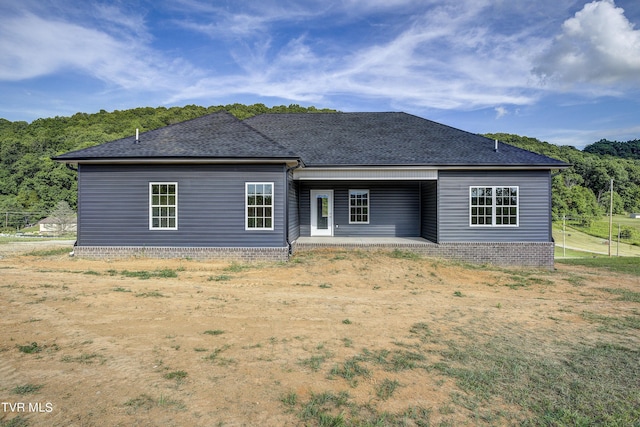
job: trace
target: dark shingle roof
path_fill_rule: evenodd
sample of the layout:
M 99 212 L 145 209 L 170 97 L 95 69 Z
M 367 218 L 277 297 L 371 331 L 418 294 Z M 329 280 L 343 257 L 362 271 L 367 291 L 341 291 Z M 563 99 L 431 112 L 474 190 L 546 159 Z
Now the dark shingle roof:
M 290 158 L 297 159 L 298 155 L 247 125 L 227 112 L 219 112 L 139 134 L 139 143 L 135 143 L 135 136 L 128 137 L 85 149 L 63 154 L 55 158 L 56 160 L 71 161 L 97 159 L 115 159 L 186 158 Z
M 228 113 L 219 112 L 141 134 L 137 144 L 134 136 L 58 156 L 56 160 L 63 161 L 178 158 L 261 159 L 299 159 L 307 166 L 456 166 L 546 167 L 553 168 L 568 166 L 563 162 L 506 144 L 499 144 L 498 152 L 494 150 L 494 141 L 484 137 L 405 113 L 333 113 L 265 114 L 240 121 Z
M 386 113 L 273 114 L 258 115 L 244 121 L 248 124 L 299 154 L 306 166 L 372 166 L 376 165 L 465 166 L 542 166 L 559 167 L 566 166 L 563 162 L 522 149 L 501 143 L 496 153 L 493 140 L 415 116 L 399 112 Z

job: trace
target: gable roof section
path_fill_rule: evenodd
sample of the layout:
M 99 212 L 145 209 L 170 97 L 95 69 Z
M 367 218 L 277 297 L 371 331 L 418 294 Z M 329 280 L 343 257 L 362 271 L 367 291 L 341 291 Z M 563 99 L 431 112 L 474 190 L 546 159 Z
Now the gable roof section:
M 121 139 L 84 149 L 63 154 L 53 159 L 61 161 L 72 161 L 94 160 L 110 161 L 163 159 L 299 159 L 296 154 L 228 113 L 218 112 L 140 134 L 137 142 L 134 136 Z
M 494 140 L 405 113 L 398 112 L 382 113 L 333 113 L 311 114 L 265 114 L 245 119 L 246 123 L 299 154 L 306 166 L 326 167 L 335 166 L 459 166 L 544 167 L 556 168 L 568 166 L 563 162 L 500 142 L 499 149 L 495 151 Z

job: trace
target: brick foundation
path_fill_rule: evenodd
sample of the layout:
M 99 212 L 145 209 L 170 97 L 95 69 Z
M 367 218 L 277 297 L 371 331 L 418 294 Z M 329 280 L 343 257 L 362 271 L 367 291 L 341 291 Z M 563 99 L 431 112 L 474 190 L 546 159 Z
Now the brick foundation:
M 270 247 L 264 248 L 232 247 L 221 248 L 213 247 L 137 247 L 123 246 L 119 247 L 113 246 L 75 246 L 74 255 L 82 258 L 105 259 L 117 259 L 133 257 L 166 259 L 173 258 L 186 258 L 200 260 L 220 259 L 250 261 L 287 261 L 289 257 L 288 247 L 274 248 Z
M 449 259 L 477 264 L 490 264 L 498 266 L 522 266 L 554 269 L 554 244 L 550 242 L 482 243 L 442 243 L 438 244 L 424 241 L 426 243 L 404 244 L 371 244 L 345 243 L 341 244 L 323 243 L 293 243 L 293 252 L 305 251 L 329 247 L 343 249 L 374 250 L 392 250 L 396 249 L 410 251 L 424 256 Z
M 443 243 L 437 244 L 426 241 L 422 243 L 303 243 L 293 242 L 292 252 L 307 251 L 324 248 L 368 250 L 392 250 L 397 249 L 413 252 L 424 256 L 449 259 L 478 264 L 490 264 L 500 266 L 524 266 L 554 269 L 554 243 L 521 242 L 511 243 Z M 76 246 L 73 254 L 81 258 L 114 259 L 134 257 L 161 258 L 186 258 L 200 260 L 218 259 L 250 261 L 287 261 L 289 257 L 288 247 L 264 248 L 232 247 L 223 248 L 207 247 L 154 247 Z

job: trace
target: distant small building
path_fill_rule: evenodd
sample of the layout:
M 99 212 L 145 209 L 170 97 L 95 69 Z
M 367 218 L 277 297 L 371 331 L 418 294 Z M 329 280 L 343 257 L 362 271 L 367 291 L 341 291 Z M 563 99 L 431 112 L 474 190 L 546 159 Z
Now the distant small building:
M 48 217 L 37 223 L 39 227 L 39 232 L 43 234 L 54 234 L 75 233 L 77 230 L 77 218 L 61 223 L 59 219 Z
M 640 213 L 631 213 L 629 218 L 640 219 Z

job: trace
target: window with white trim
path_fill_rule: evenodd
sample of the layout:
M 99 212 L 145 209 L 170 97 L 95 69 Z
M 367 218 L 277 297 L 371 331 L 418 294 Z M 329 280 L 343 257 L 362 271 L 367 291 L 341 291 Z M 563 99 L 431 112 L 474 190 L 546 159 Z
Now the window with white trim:
M 470 226 L 479 226 L 516 227 L 519 225 L 519 187 L 515 186 L 504 187 L 502 186 L 493 186 L 489 187 L 470 187 Z
M 349 224 L 369 224 L 369 190 L 349 190 Z
M 151 182 L 149 185 L 149 226 L 150 230 L 178 230 L 178 225 L 177 210 L 178 184 L 175 182 Z
M 246 213 L 245 230 L 274 230 L 273 220 L 274 210 L 274 183 L 257 183 L 247 182 L 245 188 L 246 192 L 245 196 L 246 204 Z

